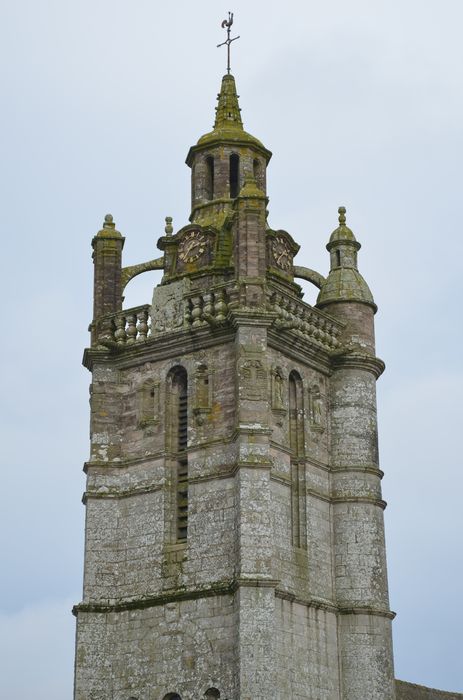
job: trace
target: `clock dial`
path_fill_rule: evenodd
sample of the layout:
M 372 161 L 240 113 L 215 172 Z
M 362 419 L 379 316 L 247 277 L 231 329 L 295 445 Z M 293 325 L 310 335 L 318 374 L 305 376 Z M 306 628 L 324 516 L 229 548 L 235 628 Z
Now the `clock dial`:
M 200 258 L 206 250 L 207 246 L 207 238 L 201 231 L 189 231 L 181 240 L 178 247 L 178 256 L 181 261 L 185 263 L 189 263 L 194 262 Z
M 290 248 L 286 240 L 282 236 L 278 236 L 273 240 L 272 247 L 272 255 L 275 262 L 277 266 L 287 271 L 291 270 L 292 264 L 292 253 Z

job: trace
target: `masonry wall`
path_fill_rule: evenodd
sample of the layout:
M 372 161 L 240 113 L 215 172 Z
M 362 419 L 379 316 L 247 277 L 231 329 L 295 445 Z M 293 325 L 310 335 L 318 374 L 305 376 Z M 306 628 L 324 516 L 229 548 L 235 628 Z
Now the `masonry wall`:
M 107 613 L 79 613 L 76 666 L 76 700 L 127 700 L 132 697 L 142 700 L 160 700 L 169 692 L 179 692 L 184 700 L 199 700 L 210 686 L 219 689 L 223 698 L 237 698 L 236 679 L 236 638 L 237 620 L 234 595 L 226 595 L 172 602 L 147 608 Z M 91 655 L 85 650 L 92 650 Z
M 442 691 L 418 685 L 397 680 L 396 685 L 397 700 L 463 700 L 463 694 Z

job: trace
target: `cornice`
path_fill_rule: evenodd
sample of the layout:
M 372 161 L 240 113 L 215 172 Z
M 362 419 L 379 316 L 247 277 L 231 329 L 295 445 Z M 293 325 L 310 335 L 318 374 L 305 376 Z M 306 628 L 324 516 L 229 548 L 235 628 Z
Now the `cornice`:
M 370 496 L 339 496 L 335 497 L 331 497 L 330 500 L 332 504 L 354 503 L 359 504 L 368 504 L 373 505 L 385 510 L 387 506 L 387 502 L 382 499 L 380 499 Z
M 331 358 L 331 364 L 334 371 L 340 369 L 361 369 L 371 372 L 378 380 L 385 368 L 385 364 L 381 359 L 371 355 L 352 351 L 333 355 Z
M 344 606 L 339 606 L 338 611 L 340 615 L 367 615 L 381 617 L 392 620 L 396 617 L 396 613 L 392 611 L 386 609 L 376 608 L 369 606 L 354 606 L 350 607 Z
M 290 330 L 278 329 L 271 327 L 268 330 L 268 346 L 297 361 L 303 363 L 327 376 L 332 373 L 330 361 L 330 353 L 302 338 Z
M 91 371 L 96 362 L 111 363 L 118 369 L 124 369 L 142 364 L 148 361 L 157 361 L 177 357 L 180 353 L 184 355 L 232 341 L 236 331 L 229 326 L 223 326 L 211 327 L 192 329 L 184 329 L 162 334 L 150 336 L 147 340 L 129 345 L 116 346 L 109 349 L 93 348 L 86 348 L 84 352 L 83 365 Z

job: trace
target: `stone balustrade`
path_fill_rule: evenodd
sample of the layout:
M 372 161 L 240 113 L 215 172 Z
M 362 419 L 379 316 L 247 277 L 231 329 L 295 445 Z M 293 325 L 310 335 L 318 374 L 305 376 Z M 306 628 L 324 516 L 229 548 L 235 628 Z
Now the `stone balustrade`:
M 227 294 L 224 288 L 220 288 L 215 290 L 206 292 L 200 292 L 189 296 L 185 299 L 184 310 L 184 325 L 188 328 L 197 328 L 208 325 L 219 325 L 225 322 L 228 312 L 228 305 Z
M 147 340 L 151 335 L 150 305 L 143 305 L 104 316 L 98 321 L 98 344 L 110 346 L 123 346 Z
M 276 292 L 269 296 L 268 310 L 276 314 L 275 328 L 291 330 L 303 338 L 332 351 L 340 347 L 339 336 L 342 329 L 334 320 L 296 299 L 281 293 Z M 104 316 L 98 322 L 96 329 L 97 344 L 109 347 L 126 346 L 151 339 L 151 324 L 150 305 L 146 304 Z M 232 299 L 234 289 L 227 290 L 223 288 L 191 294 L 184 298 L 183 307 L 183 327 L 193 329 L 209 326 L 222 325 L 226 321 Z
M 306 339 L 332 351 L 338 349 L 340 345 L 339 336 L 342 330 L 340 324 L 304 303 L 281 293 L 273 293 L 270 298 L 270 308 L 278 315 L 274 325 L 278 328 L 291 330 Z

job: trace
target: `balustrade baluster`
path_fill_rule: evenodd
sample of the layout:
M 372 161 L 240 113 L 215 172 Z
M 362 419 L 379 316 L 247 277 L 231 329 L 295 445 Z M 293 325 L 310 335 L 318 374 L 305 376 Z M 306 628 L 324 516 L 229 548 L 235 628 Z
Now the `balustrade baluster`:
M 137 325 L 136 327 L 137 319 L 137 314 L 131 313 L 126 316 L 127 325 L 126 332 L 127 340 L 127 344 L 131 344 L 135 342 L 136 337 L 137 333 Z
M 191 298 L 192 308 L 191 313 L 192 323 L 192 327 L 200 327 L 202 324 L 202 310 L 201 305 L 202 299 L 200 295 L 198 295 Z
M 138 321 L 136 329 L 138 333 L 136 337 L 136 341 L 141 341 L 146 340 L 148 332 L 148 309 L 143 309 L 137 313 L 137 317 Z
M 227 305 L 225 301 L 224 292 L 223 288 L 216 291 L 214 297 L 214 311 L 216 320 L 220 322 L 224 321 L 226 317 L 227 311 Z
M 205 318 L 213 316 L 213 296 L 211 292 L 206 292 L 203 296 L 203 315 Z
M 115 327 L 114 338 L 116 342 L 120 345 L 125 344 L 126 340 L 126 332 L 125 328 L 126 322 L 125 315 L 122 313 L 115 317 L 114 322 Z

